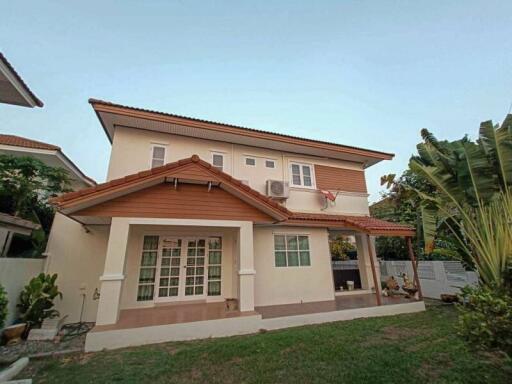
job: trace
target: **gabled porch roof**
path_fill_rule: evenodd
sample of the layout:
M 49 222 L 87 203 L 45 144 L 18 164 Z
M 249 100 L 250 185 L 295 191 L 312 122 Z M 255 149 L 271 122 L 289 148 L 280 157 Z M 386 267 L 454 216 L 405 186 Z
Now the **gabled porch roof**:
M 69 216 L 79 213 L 84 210 L 129 194 L 154 187 L 165 182 L 173 184 L 177 187 L 182 184 L 205 184 L 204 190 L 209 192 L 211 188 L 220 189 L 235 197 L 269 216 L 271 222 L 277 222 L 285 220 L 290 216 L 291 212 L 268 197 L 254 190 L 240 181 L 223 172 L 219 171 L 210 164 L 200 159 L 196 154 L 192 157 L 117 179 L 89 188 L 65 194 L 55 198 L 51 201 L 61 212 Z
M 91 216 L 97 213 L 99 209 L 93 209 L 105 203 L 127 195 L 137 198 L 136 192 L 159 193 L 154 190 L 156 186 L 165 182 L 170 183 L 194 185 L 201 184 L 208 185 L 204 190 L 212 188 L 220 189 L 250 205 L 268 216 L 266 222 L 284 225 L 318 226 L 322 227 L 350 229 L 376 236 L 413 236 L 415 232 L 411 227 L 366 216 L 332 215 L 334 214 L 292 212 L 267 196 L 262 194 L 229 175 L 215 168 L 209 163 L 200 159 L 196 154 L 192 157 L 117 179 L 88 188 L 62 195 L 53 199 L 52 202 L 61 212 L 82 222 L 84 213 Z M 121 204 L 136 204 L 135 200 L 128 200 L 103 210 L 104 216 L 113 216 L 112 212 L 118 211 Z M 176 217 L 189 218 L 182 213 Z

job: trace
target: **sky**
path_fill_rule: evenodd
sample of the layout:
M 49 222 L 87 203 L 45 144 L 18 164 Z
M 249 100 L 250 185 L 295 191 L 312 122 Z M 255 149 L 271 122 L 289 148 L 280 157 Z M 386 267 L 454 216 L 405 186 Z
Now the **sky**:
M 100 182 L 105 180 L 111 147 L 88 101 L 91 97 L 128 105 L 393 153 L 397 156 L 391 161 L 384 161 L 366 170 L 370 201 L 377 201 L 383 188 L 379 184 L 380 175 L 403 172 L 420 139 L 419 130 L 426 127 L 441 139 L 457 139 L 467 134 L 475 138 L 481 120 L 502 121 L 512 104 L 512 1 L 506 1 L 272 1 L 41 1 L 0 1 L 0 49 L 33 91 L 45 104 L 44 108 L 31 109 L 0 104 L 0 132 L 18 135 L 58 145 L 88 175 Z

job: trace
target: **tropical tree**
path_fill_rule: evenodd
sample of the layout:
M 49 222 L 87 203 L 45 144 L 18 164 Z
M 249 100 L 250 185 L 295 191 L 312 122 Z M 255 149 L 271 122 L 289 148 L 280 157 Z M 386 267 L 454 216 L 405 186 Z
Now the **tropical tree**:
M 478 140 L 474 143 L 467 137 L 453 142 L 439 141 L 425 128 L 421 132 L 424 142 L 417 145 L 418 155 L 411 158 L 409 165 L 411 171 L 426 179 L 436 190 L 435 194 L 426 193 L 420 190 L 412 188 L 421 200 L 422 229 L 426 253 L 432 252 L 439 227 L 448 227 L 465 253 L 477 266 L 483 283 L 501 285 L 512 255 L 510 253 L 510 227 L 512 222 L 510 216 L 510 188 L 512 184 L 512 115 L 508 115 L 501 125 L 495 125 L 490 121 L 483 122 L 480 127 Z
M 48 202 L 48 199 L 61 193 L 70 191 L 70 179 L 66 170 L 60 168 L 48 166 L 39 160 L 31 157 L 19 157 L 7 155 L 0 155 L 0 212 L 8 213 L 41 224 L 41 229 L 33 232 L 31 240 L 32 246 L 31 256 L 38 256 L 45 250 L 46 241 L 55 212 Z
M 381 177 L 381 185 L 386 185 L 388 191 L 383 194 L 383 199 L 370 207 L 370 213 L 374 217 L 403 224 L 407 224 L 417 228 L 417 236 L 413 241 L 419 259 L 446 260 L 461 259 L 461 253 L 458 249 L 456 240 L 450 232 L 442 227 L 438 228 L 435 241 L 435 248 L 429 253 L 424 252 L 424 243 L 422 233 L 422 224 L 421 199 L 416 190 L 431 195 L 437 195 L 436 188 L 423 177 L 407 169 L 398 179 L 395 174 L 386 175 Z M 377 254 L 389 260 L 409 260 L 407 247 L 404 239 L 399 237 L 377 237 L 376 242 Z

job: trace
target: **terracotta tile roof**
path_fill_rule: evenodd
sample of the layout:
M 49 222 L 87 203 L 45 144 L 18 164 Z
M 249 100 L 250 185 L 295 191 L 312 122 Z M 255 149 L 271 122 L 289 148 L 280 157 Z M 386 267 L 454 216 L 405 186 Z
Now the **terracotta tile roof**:
M 60 208 L 69 208 L 86 200 L 91 199 L 97 196 L 116 192 L 139 182 L 149 181 L 162 176 L 173 170 L 188 164 L 193 163 L 205 168 L 217 176 L 221 183 L 228 183 L 243 191 L 246 195 L 251 196 L 261 203 L 271 207 L 282 215 L 283 219 L 280 223 L 285 225 L 290 224 L 295 225 L 299 224 L 310 225 L 316 223 L 327 226 L 340 226 L 352 228 L 371 234 L 380 235 L 410 236 L 414 234 L 414 229 L 408 226 L 365 216 L 355 216 L 292 212 L 269 197 L 260 193 L 224 172 L 220 171 L 207 162 L 201 159 L 196 154 L 192 157 L 133 174 L 88 188 L 73 192 L 67 193 L 52 199 L 51 203 Z
M 61 151 L 60 147 L 50 144 L 18 136 L 5 134 L 0 134 L 0 144 L 5 145 L 15 146 L 28 148 L 39 149 L 52 150 L 56 150 Z
M 14 68 L 8 61 L 4 55 L 0 52 L 0 61 L 2 61 L 8 68 L 12 74 L 25 89 L 25 90 L 33 99 L 35 103 L 38 107 L 43 107 L 43 102 L 32 92 L 28 86 Z
M 259 133 L 271 135 L 278 137 L 299 140 L 307 143 L 307 142 L 331 145 L 341 148 L 350 149 L 357 151 L 362 151 L 369 154 L 373 154 L 380 158 L 390 159 L 394 157 L 394 154 L 362 148 L 354 146 L 344 145 L 338 143 L 304 138 L 302 137 L 271 132 L 263 130 L 228 124 L 214 121 L 195 118 L 174 114 L 157 111 L 153 110 L 134 107 L 124 105 L 110 102 L 98 99 L 90 98 L 88 102 L 92 105 L 102 105 L 125 109 L 128 110 L 143 112 L 182 119 L 203 123 L 239 129 L 243 131 Z
M 99 193 L 114 191 L 121 189 L 131 183 L 152 179 L 165 174 L 172 170 L 187 164 L 194 163 L 207 169 L 218 177 L 223 182 L 229 183 L 244 191 L 244 193 L 253 197 L 287 216 L 291 214 L 291 212 L 270 198 L 264 195 L 244 184 L 239 180 L 217 169 L 207 162 L 200 159 L 198 155 L 193 155 L 192 157 L 184 159 L 147 170 L 116 179 L 77 191 L 67 193 L 59 196 L 51 200 L 52 204 L 59 206 L 72 204 L 73 200 L 93 197 Z
M 355 227 L 371 234 L 388 233 L 390 234 L 395 233 L 401 233 L 414 234 L 416 230 L 412 227 L 407 225 L 387 221 L 367 216 L 334 215 L 331 214 L 303 213 L 296 212 L 288 219 L 295 222 L 298 221 L 308 222 L 337 223 L 343 223 L 351 227 Z
M 42 142 L 18 136 L 14 135 L 4 134 L 0 134 L 0 145 L 5 145 L 25 148 L 36 149 L 48 150 L 53 151 L 58 151 L 76 170 L 80 175 L 84 178 L 89 181 L 89 184 L 96 184 L 96 181 L 86 175 L 74 164 L 72 160 L 67 157 L 62 151 L 60 147 L 55 145 Z

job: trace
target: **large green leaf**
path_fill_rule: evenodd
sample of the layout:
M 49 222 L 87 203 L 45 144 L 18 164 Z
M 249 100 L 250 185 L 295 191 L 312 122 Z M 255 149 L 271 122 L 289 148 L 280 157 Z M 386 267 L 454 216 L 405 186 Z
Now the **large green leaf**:
M 501 127 L 495 127 L 492 123 L 492 121 L 486 121 L 481 123 L 479 133 L 479 143 L 484 151 L 498 176 L 501 183 L 501 187 L 512 185 L 512 115 L 508 114 Z
M 430 254 L 434 249 L 434 244 L 436 236 L 437 228 L 437 223 L 438 211 L 437 206 L 429 202 L 425 204 L 421 204 L 420 209 L 421 217 L 421 221 L 423 237 L 425 245 L 425 253 Z

